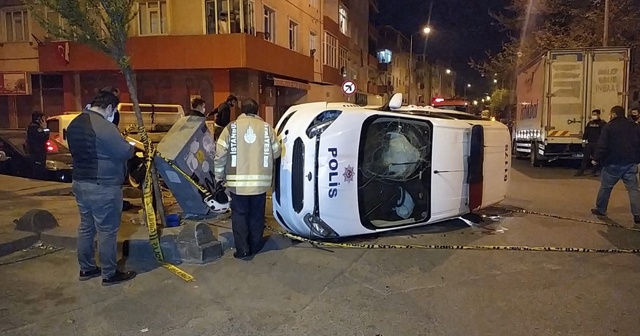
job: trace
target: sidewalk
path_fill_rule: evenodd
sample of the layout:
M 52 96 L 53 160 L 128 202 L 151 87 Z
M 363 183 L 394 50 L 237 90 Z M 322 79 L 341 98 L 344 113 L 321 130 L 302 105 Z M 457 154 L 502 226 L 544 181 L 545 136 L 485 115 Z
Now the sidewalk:
M 77 230 L 80 220 L 77 206 L 71 190 L 71 184 L 32 180 L 8 176 L 0 174 L 0 211 L 0 257 L 27 248 L 38 241 L 60 247 L 75 249 L 77 245 Z M 123 212 L 118 238 L 119 251 L 137 259 L 156 259 L 148 242 L 149 234 L 140 212 L 142 208 L 140 198 L 124 198 L 132 204 L 133 208 L 128 211 Z M 53 214 L 58 223 L 59 227 L 40 233 L 23 232 L 15 230 L 15 221 L 31 209 L 40 209 L 48 211 Z M 229 215 L 225 214 L 214 219 L 207 220 L 216 238 L 222 242 L 224 251 L 231 246 L 231 235 Z M 175 238 L 181 228 L 164 228 L 161 244 L 167 261 L 178 261 L 175 249 Z M 182 210 L 169 193 L 165 193 L 164 203 L 166 214 L 178 213 Z M 125 197 L 130 196 L 136 197 L 135 192 L 125 192 Z

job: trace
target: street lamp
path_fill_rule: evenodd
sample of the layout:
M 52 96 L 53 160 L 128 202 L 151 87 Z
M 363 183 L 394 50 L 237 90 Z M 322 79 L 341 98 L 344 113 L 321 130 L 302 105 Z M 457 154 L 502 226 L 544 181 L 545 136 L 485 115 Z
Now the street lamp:
M 446 69 L 446 74 L 451 74 L 451 70 L 450 69 Z
M 408 104 L 411 104 L 411 93 L 412 87 L 413 67 L 413 57 L 412 59 L 413 51 L 413 36 L 417 33 L 421 33 L 427 36 L 431 33 L 432 29 L 428 26 L 425 26 L 421 31 L 413 33 L 410 37 L 410 45 L 409 66 L 409 86 L 408 90 L 407 99 Z

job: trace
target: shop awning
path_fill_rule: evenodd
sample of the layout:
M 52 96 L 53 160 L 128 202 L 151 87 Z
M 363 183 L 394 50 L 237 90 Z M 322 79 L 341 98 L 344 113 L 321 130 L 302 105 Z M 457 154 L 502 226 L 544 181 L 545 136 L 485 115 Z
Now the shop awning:
M 276 86 L 293 88 L 308 91 L 310 90 L 310 85 L 307 83 L 301 82 L 285 79 L 274 77 L 274 85 Z

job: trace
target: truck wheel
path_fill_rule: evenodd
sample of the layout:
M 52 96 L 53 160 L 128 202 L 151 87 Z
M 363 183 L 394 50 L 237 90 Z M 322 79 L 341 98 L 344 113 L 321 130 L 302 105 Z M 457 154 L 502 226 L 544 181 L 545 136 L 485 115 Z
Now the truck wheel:
M 530 162 L 532 167 L 540 167 L 542 166 L 541 162 L 538 158 L 537 151 L 538 151 L 537 142 L 532 142 L 531 145 Z

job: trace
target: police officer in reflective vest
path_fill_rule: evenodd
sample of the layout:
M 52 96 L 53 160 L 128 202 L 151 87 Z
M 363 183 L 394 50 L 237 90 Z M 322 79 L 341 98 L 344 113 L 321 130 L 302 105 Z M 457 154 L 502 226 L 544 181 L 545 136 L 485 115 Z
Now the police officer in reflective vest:
M 272 183 L 272 174 L 274 167 L 274 160 L 280 157 L 281 147 L 273 128 L 258 116 L 258 103 L 252 99 L 242 101 L 241 115 L 223 129 L 217 142 L 214 164 L 216 183 L 222 183 L 226 180 L 226 186 L 231 195 L 232 226 L 236 251 L 233 257 L 249 261 L 263 246 L 262 238 L 265 225 L 265 212 L 266 194 Z

